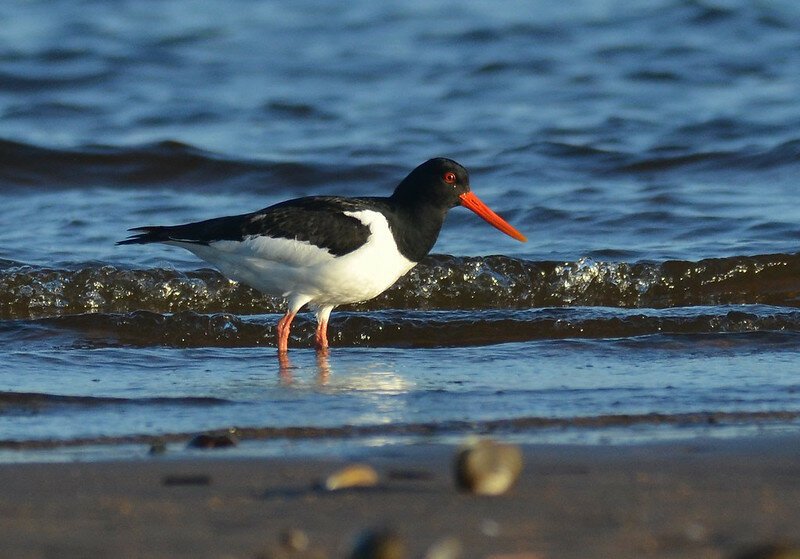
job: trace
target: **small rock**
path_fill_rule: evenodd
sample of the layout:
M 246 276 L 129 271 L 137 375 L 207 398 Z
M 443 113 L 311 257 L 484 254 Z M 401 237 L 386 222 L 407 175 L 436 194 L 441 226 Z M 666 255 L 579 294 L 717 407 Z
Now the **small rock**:
M 333 473 L 327 477 L 323 485 L 325 489 L 330 491 L 348 488 L 365 487 L 372 487 L 378 484 L 379 480 L 378 473 L 371 466 L 364 464 L 351 464 Z
M 402 559 L 406 557 L 406 546 L 404 540 L 395 532 L 388 527 L 364 531 L 357 539 L 352 552 L 349 557 L 352 559 Z
M 231 433 L 213 434 L 204 433 L 196 436 L 189 441 L 187 446 L 191 448 L 211 449 L 216 448 L 226 448 L 235 446 L 238 444 L 238 440 L 235 435 Z
M 457 455 L 455 462 L 455 476 L 458 487 L 466 491 L 481 495 L 499 495 L 504 493 L 515 483 L 521 472 L 523 463 L 521 450 L 516 445 L 502 444 L 487 440 L 483 440 L 461 450 Z

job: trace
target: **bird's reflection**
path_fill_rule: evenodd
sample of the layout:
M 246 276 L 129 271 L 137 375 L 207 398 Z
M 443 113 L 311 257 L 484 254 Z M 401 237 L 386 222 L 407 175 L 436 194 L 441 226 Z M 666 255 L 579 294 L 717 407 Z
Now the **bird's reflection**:
M 323 350 L 317 350 L 316 354 L 317 376 L 317 384 L 322 386 L 328 383 L 331 373 L 331 368 L 329 358 L 329 351 L 327 348 Z M 282 385 L 289 386 L 293 385 L 293 371 L 294 367 L 291 362 L 288 352 L 278 352 L 279 368 L 279 377 Z

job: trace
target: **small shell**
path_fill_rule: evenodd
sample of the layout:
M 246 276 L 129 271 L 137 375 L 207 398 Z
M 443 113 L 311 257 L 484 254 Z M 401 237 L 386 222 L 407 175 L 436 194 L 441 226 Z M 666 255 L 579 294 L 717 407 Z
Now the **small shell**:
M 378 473 L 371 466 L 364 464 L 351 464 L 329 475 L 323 484 L 324 488 L 331 491 L 348 488 L 365 487 L 372 487 L 378 484 L 379 480 Z
M 495 443 L 489 440 L 483 440 L 461 450 L 457 455 L 455 462 L 455 470 L 456 482 L 459 488 L 480 495 L 499 495 L 504 493 L 515 483 L 521 472 L 523 464 L 522 451 L 515 445 Z

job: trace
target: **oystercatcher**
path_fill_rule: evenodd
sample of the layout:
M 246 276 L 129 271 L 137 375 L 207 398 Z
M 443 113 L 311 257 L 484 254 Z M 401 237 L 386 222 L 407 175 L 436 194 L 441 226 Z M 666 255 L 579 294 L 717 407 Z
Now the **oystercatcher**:
M 491 210 L 471 191 L 467 170 L 455 161 L 436 157 L 418 166 L 398 185 L 391 196 L 350 198 L 327 196 L 306 197 L 285 201 L 252 213 L 216 218 L 182 225 L 137 227 L 129 230 L 137 233 L 116 244 L 164 243 L 184 248 L 213 265 L 229 278 L 246 284 L 262 292 L 288 299 L 288 309 L 277 325 L 278 352 L 286 352 L 291 323 L 299 309 L 307 304 L 316 309 L 316 348 L 327 349 L 327 322 L 332 309 L 339 305 L 368 300 L 383 292 L 427 255 L 436 241 L 448 210 L 458 205 L 467 207 L 499 230 L 520 241 L 527 240 L 522 234 Z

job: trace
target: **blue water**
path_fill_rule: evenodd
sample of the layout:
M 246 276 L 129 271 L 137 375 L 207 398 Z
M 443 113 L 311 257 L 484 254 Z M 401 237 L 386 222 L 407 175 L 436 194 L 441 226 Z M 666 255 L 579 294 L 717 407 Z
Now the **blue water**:
M 252 2 L 60 2 L 11 0 L 0 5 L 0 303 L 0 460 L 93 458 L 146 454 L 149 437 L 168 436 L 177 453 L 192 433 L 229 428 L 329 428 L 293 438 L 244 433 L 244 446 L 256 452 L 288 453 L 433 438 L 454 441 L 475 432 L 526 441 L 615 442 L 713 434 L 728 436 L 795 429 L 800 408 L 797 367 L 800 343 L 800 211 L 796 200 L 800 159 L 800 8 L 794 2 L 684 1 L 498 4 L 493 2 Z M 287 198 L 312 194 L 384 195 L 416 164 L 438 155 L 453 157 L 470 169 L 473 190 L 531 239 L 522 245 L 496 232 L 465 210 L 452 211 L 434 251 L 444 256 L 429 260 L 376 301 L 333 312 L 331 356 L 321 364 L 310 347 L 313 324 L 299 319 L 289 368 L 279 365 L 272 343 L 281 303 L 225 281 L 188 253 L 164 247 L 114 247 L 131 226 L 185 222 L 254 210 Z

